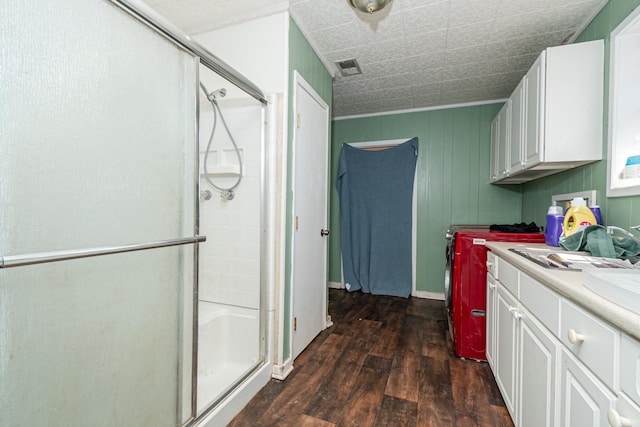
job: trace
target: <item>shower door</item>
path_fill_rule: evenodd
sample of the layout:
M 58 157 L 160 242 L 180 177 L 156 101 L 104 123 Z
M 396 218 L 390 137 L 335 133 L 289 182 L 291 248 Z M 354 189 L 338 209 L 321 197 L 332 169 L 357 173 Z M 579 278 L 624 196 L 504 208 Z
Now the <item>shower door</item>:
M 196 275 L 196 140 L 195 129 L 197 60 L 109 2 L 80 0 L 5 0 L 0 7 L 0 241 L 0 312 L 0 426 L 171 426 L 183 424 L 193 416 L 192 391 L 193 294 Z M 75 259 L 84 255 L 105 255 Z

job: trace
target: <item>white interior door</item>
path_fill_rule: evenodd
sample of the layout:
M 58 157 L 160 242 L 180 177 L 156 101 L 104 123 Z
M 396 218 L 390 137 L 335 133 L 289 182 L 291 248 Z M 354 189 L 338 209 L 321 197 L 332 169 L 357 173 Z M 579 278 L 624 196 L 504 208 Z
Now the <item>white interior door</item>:
M 321 232 L 327 228 L 328 133 L 329 117 L 328 106 L 303 78 L 296 72 L 294 76 L 294 170 L 293 199 L 294 229 L 293 233 L 292 306 L 293 325 L 292 342 L 293 348 L 292 355 L 294 360 L 326 325 L 327 284 L 326 273 L 327 239 Z

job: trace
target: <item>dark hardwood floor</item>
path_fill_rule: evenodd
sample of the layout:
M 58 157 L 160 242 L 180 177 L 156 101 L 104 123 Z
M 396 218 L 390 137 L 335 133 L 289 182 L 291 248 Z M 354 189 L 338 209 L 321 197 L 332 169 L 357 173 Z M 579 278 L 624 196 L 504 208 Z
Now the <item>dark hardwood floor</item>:
M 513 426 L 488 364 L 457 358 L 453 352 L 446 319 L 444 302 L 424 299 L 377 296 L 331 289 L 329 311 L 334 325 L 321 333 L 295 361 L 293 371 L 285 381 L 271 380 L 229 425 L 234 426 L 310 426 L 319 427 L 344 426 Z

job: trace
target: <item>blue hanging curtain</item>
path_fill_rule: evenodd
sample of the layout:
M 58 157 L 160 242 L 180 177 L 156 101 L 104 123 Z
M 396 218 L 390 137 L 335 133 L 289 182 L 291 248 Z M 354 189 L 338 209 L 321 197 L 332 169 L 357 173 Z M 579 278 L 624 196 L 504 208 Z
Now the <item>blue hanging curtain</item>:
M 366 293 L 405 297 L 410 296 L 412 287 L 412 207 L 414 176 L 418 149 L 418 137 L 391 148 L 377 151 L 363 150 L 344 144 L 341 152 L 338 171 L 337 185 L 340 201 L 340 222 L 344 280 L 348 291 L 361 290 Z

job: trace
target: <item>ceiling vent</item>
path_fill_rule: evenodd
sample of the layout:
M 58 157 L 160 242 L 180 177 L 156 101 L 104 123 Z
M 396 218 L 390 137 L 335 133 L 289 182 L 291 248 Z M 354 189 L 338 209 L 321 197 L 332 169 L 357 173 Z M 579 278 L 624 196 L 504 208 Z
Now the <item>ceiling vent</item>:
M 362 74 L 360 67 L 355 58 L 353 59 L 349 59 L 335 62 L 342 75 L 346 77 L 355 75 Z

